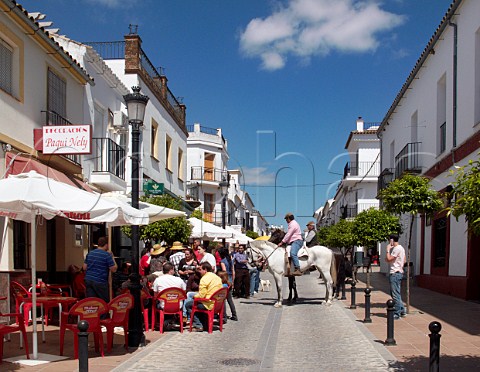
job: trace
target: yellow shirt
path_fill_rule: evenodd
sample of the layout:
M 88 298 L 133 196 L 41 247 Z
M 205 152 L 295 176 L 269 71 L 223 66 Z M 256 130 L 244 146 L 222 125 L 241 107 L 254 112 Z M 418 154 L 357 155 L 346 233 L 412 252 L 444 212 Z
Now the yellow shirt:
M 212 272 L 206 272 L 202 277 L 199 284 L 199 292 L 194 297 L 201 298 L 210 298 L 215 292 L 223 287 L 221 278 Z M 210 311 L 213 307 L 213 301 L 202 301 L 203 305 Z

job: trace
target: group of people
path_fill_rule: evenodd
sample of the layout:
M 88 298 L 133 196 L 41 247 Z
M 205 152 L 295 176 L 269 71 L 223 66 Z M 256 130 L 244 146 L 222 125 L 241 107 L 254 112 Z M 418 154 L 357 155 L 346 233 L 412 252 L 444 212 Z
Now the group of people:
M 237 314 L 233 298 L 249 298 L 258 292 L 261 268 L 249 264 L 244 245 L 236 245 L 234 251 L 222 246 L 218 246 L 213 254 L 199 239 L 195 239 L 192 248 L 179 242 L 175 242 L 169 247 L 159 244 L 144 248 L 139 263 L 139 273 L 144 289 L 157 294 L 167 288 L 175 287 L 184 290 L 187 294 L 187 300 L 183 302 L 184 321 L 188 321 L 195 297 L 208 298 L 221 287 L 229 287 L 227 302 L 229 306 L 232 320 L 238 320 Z M 107 237 L 100 237 L 97 248 L 88 253 L 84 263 L 86 292 L 86 297 L 98 297 L 108 302 L 110 298 L 109 273 L 112 273 L 112 281 L 113 297 L 127 290 L 130 282 L 131 264 L 123 262 L 119 268 L 108 246 L 108 241 Z M 193 321 L 195 330 L 204 330 L 199 318 L 195 316 Z M 199 304 L 199 308 L 211 309 L 213 301 L 205 301 Z M 225 307 L 223 323 L 227 321 L 227 312 Z M 153 305 L 162 307 L 162 302 Z

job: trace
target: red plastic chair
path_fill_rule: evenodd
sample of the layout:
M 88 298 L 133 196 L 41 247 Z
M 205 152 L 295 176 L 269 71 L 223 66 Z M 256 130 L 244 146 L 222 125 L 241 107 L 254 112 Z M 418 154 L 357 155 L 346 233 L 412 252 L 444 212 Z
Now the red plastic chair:
M 191 313 L 190 318 L 190 332 L 192 331 L 194 314 L 196 312 L 204 313 L 208 315 L 208 333 L 212 333 L 214 317 L 215 314 L 219 314 L 219 329 L 222 333 L 223 327 L 223 320 L 224 306 L 224 302 L 227 297 L 228 291 L 228 287 L 223 287 L 214 293 L 209 299 L 205 298 L 194 298 L 194 302 Z M 211 310 L 198 309 L 197 305 L 199 302 L 203 302 L 205 301 L 213 301 L 213 306 Z
M 85 277 L 85 272 L 82 271 L 75 274 L 72 284 L 73 294 L 73 296 L 79 299 L 81 299 L 85 298 L 86 294 L 86 287 L 84 279 Z
M 149 331 L 149 308 L 144 305 L 145 301 L 152 299 L 152 296 L 145 287 L 141 291 L 141 310 L 143 314 L 144 320 L 145 331 Z M 154 325 L 153 323 L 150 328 L 153 332 Z M 153 315 L 153 310 L 152 313 Z
M 63 355 L 65 331 L 67 328 L 74 333 L 74 355 L 75 359 L 78 359 L 78 339 L 77 334 L 79 331 L 77 326 L 78 320 L 87 320 L 89 324 L 88 332 L 94 333 L 95 351 L 99 352 L 99 344 L 102 357 L 104 356 L 103 343 L 103 339 L 100 321 L 100 315 L 104 314 L 108 312 L 108 305 L 102 299 L 94 297 L 89 297 L 78 302 L 67 312 L 62 312 L 61 315 L 60 338 L 60 355 Z M 75 323 L 69 323 L 69 316 L 73 316 L 75 319 Z M 79 318 L 77 321 L 77 315 Z
M 21 333 L 20 337 L 23 337 L 27 359 L 30 359 L 29 354 L 28 343 L 23 315 L 20 313 L 14 313 L 4 314 L 0 313 L 0 317 L 16 317 L 16 325 L 0 324 L 0 363 L 2 363 L 3 355 L 3 351 L 4 335 L 20 331 Z
M 129 293 L 125 293 L 118 296 L 111 300 L 108 304 L 108 309 L 110 312 L 111 317 L 108 319 L 104 319 L 100 321 L 100 324 L 106 327 L 107 331 L 107 352 L 111 351 L 113 345 L 114 327 L 123 327 L 125 336 L 125 347 L 128 351 L 128 333 L 129 311 L 133 306 L 134 302 L 133 296 Z
M 31 302 L 24 302 L 31 298 L 31 293 L 21 284 L 13 280 L 10 284 L 11 293 L 15 299 L 15 313 L 21 313 L 20 308 L 23 302 L 23 315 L 25 326 L 28 326 L 28 314 L 32 308 Z M 18 316 L 17 319 L 18 322 Z
M 152 306 L 152 331 L 155 325 L 156 315 L 159 312 L 159 329 L 160 333 L 163 333 L 164 320 L 166 314 L 177 314 L 180 320 L 180 332 L 183 333 L 183 312 L 181 304 L 187 297 L 185 291 L 180 288 L 172 287 L 173 288 L 168 288 L 156 294 Z M 163 309 L 158 309 L 156 305 L 158 300 L 163 301 Z

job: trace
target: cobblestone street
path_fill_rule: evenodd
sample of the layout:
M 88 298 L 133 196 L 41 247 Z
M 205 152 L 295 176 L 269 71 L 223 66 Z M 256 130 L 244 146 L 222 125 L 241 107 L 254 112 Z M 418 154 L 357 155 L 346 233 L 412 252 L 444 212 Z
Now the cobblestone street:
M 296 305 L 277 309 L 273 307 L 276 291 L 273 287 L 271 292 L 261 292 L 253 298 L 236 300 L 239 322 L 228 321 L 222 333 L 215 329 L 213 334 L 171 331 L 130 359 L 117 367 L 114 371 L 140 371 L 160 369 L 174 371 L 208 369 L 208 370 L 271 371 L 317 370 L 322 371 L 349 371 L 353 370 L 384 371 L 389 370 L 389 363 L 395 359 L 381 344 L 377 343 L 361 323 L 357 322 L 344 302 L 336 301 L 329 307 L 321 304 L 324 294 L 324 286 L 319 284 L 318 274 L 314 272 L 297 279 L 297 283 L 300 299 Z M 272 279 L 269 273 L 262 273 L 262 279 Z M 288 282 L 284 278 L 284 290 L 288 290 Z

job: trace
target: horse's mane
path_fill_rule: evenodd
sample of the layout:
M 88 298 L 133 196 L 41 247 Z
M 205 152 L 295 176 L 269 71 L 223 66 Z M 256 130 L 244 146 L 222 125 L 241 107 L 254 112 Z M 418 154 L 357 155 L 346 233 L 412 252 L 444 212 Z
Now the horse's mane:
M 271 233 L 271 237 L 270 238 L 268 241 L 270 242 L 278 245 L 282 240 L 285 235 L 285 232 L 282 230 L 278 228 Z

